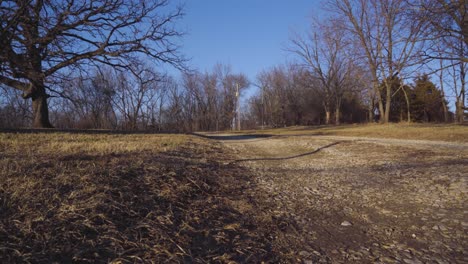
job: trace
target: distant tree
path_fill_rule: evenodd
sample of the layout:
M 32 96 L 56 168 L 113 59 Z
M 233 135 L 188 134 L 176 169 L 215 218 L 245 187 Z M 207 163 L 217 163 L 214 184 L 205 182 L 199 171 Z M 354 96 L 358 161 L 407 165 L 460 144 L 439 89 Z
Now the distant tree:
M 331 120 L 331 114 L 334 110 L 335 116 L 335 124 L 340 124 L 341 106 L 344 93 L 352 87 L 353 82 L 352 77 L 352 71 L 355 66 L 351 55 L 346 53 L 349 47 L 349 43 L 345 39 L 344 31 L 334 24 L 338 21 L 328 20 L 323 23 L 316 23 L 312 33 L 305 38 L 298 36 L 291 41 L 292 43 L 291 51 L 298 56 L 301 65 L 308 69 L 311 73 L 310 76 L 318 81 L 315 90 L 323 100 L 323 105 L 325 113 L 325 123 L 329 124 Z
M 257 83 L 258 91 L 249 102 L 250 110 L 250 118 L 256 120 L 256 122 L 250 122 L 261 126 L 278 127 L 296 125 L 308 125 L 321 123 L 323 112 L 322 98 L 315 91 L 316 79 L 311 78 L 310 72 L 302 67 L 298 67 L 294 65 L 288 65 L 284 66 L 278 66 L 260 73 L 257 77 Z
M 115 87 L 112 83 L 113 73 L 110 69 L 104 69 L 99 71 L 95 71 L 88 76 L 80 76 L 63 84 L 65 87 L 61 95 L 68 100 L 62 102 L 62 107 L 61 116 L 62 122 L 65 121 L 62 113 L 66 113 L 67 117 L 66 124 L 58 124 L 60 127 L 66 125 L 77 128 L 86 129 L 111 129 L 116 128 L 116 119 L 114 107 L 112 102 L 115 95 Z
M 174 79 L 170 79 L 168 83 L 167 90 L 167 98 L 168 100 L 166 108 L 163 115 L 163 122 L 167 130 L 174 131 L 182 131 L 187 130 L 187 125 L 184 116 L 184 92 Z
M 342 118 L 343 122 L 348 123 L 364 123 L 369 121 L 368 111 L 368 107 L 364 101 L 363 103 L 362 97 L 358 93 L 352 92 L 348 92 L 343 96 L 342 107 Z
M 94 65 L 107 64 L 116 67 L 126 68 L 134 56 L 146 56 L 158 62 L 170 63 L 178 67 L 183 67 L 183 59 L 178 53 L 178 47 L 173 41 L 182 34 L 174 26 L 174 22 L 184 14 L 179 7 L 172 12 L 168 11 L 169 0 L 89 0 L 85 1 L 63 0 L 0 0 L 0 83 L 23 92 L 23 98 L 32 100 L 33 127 L 52 127 L 49 120 L 48 99 L 54 79 L 72 74 L 79 69 L 85 70 Z
M 30 124 L 31 111 L 30 102 L 22 100 L 20 96 L 20 91 L 14 90 L 4 86 L 0 84 L 0 128 L 5 128 L 26 127 Z
M 122 127 L 131 130 L 136 130 L 143 127 L 146 127 L 151 117 L 146 115 L 145 114 L 150 106 L 152 101 L 156 98 L 157 92 L 159 85 L 164 78 L 148 66 L 141 63 L 139 63 L 132 66 L 132 71 L 125 73 L 116 71 L 113 76 L 114 76 L 113 80 L 109 80 L 114 86 L 114 90 L 115 94 L 112 98 L 114 107 L 118 112 L 123 120 Z
M 416 78 L 413 90 L 411 110 L 414 121 L 425 122 L 444 122 L 444 99 L 441 92 L 434 83 L 432 83 L 427 75 L 423 75 Z

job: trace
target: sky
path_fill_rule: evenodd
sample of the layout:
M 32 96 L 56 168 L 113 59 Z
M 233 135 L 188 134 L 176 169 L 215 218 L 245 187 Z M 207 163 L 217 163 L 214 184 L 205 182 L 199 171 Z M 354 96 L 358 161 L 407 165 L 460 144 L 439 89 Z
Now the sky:
M 187 34 L 182 39 L 182 52 L 191 60 L 189 65 L 202 72 L 212 70 L 215 64 L 219 63 L 232 66 L 233 73 L 245 73 L 250 81 L 254 83 L 258 73 L 284 63 L 292 58 L 285 49 L 293 32 L 304 33 L 309 27 L 312 15 L 317 13 L 320 7 L 320 0 L 193 0 L 186 0 L 184 9 L 186 14 L 184 18 L 180 21 L 181 27 L 186 29 Z

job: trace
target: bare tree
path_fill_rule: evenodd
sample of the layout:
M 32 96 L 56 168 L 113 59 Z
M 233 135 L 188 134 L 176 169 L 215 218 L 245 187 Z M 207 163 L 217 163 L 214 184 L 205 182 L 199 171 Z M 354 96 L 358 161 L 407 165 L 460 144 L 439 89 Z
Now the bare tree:
M 424 54 L 430 58 L 440 58 L 446 60 L 468 62 L 468 4 L 463 0 L 420 0 L 416 1 L 409 1 L 414 11 L 412 14 L 414 18 L 428 24 L 427 33 L 428 37 L 438 45 L 429 45 L 428 52 Z
M 407 12 L 412 8 L 407 1 L 401 0 L 388 0 L 378 1 L 356 0 L 329 0 L 327 8 L 336 15 L 336 19 L 342 22 L 341 27 L 345 29 L 354 40 L 367 64 L 372 77 L 373 86 L 377 97 L 381 121 L 385 123 L 389 121 L 390 109 L 392 93 L 392 86 L 391 82 L 386 82 L 392 77 L 418 63 L 420 51 L 424 44 L 425 27 L 428 25 L 424 21 L 411 19 Z M 383 93 L 379 90 L 379 82 L 383 82 L 385 86 Z
M 459 74 L 451 74 L 454 76 L 459 76 L 459 80 L 453 80 L 455 84 L 454 89 L 456 97 L 455 107 L 456 109 L 456 122 L 463 122 L 463 110 L 465 106 L 466 91 L 465 87 L 466 65 L 468 62 L 468 5 L 465 0 L 420 0 L 416 1 L 409 1 L 413 8 L 414 12 L 412 12 L 413 19 L 421 21 L 423 23 L 429 23 L 426 32 L 427 38 L 430 40 L 430 44 L 422 55 L 429 60 L 434 59 L 440 60 L 439 78 L 442 87 L 443 72 L 448 68 L 459 72 Z
M 22 100 L 20 96 L 20 92 L 16 90 L 6 87 L 0 84 L 0 127 L 4 128 L 27 127 L 30 122 L 31 112 L 30 106 L 30 102 Z
M 116 128 L 116 117 L 112 101 L 115 94 L 114 86 L 111 82 L 113 75 L 112 69 L 108 68 L 97 71 L 95 71 L 89 76 L 80 76 L 72 80 L 69 80 L 62 84 L 65 87 L 62 92 L 62 97 L 61 103 L 62 111 L 61 115 L 66 113 L 69 125 L 71 121 L 73 123 L 72 127 L 102 129 L 107 129 Z M 58 124 L 60 127 L 64 124 Z
M 275 67 L 268 71 L 261 72 L 257 77 L 257 81 L 261 90 L 261 102 L 264 114 L 262 122 L 268 126 L 277 127 L 286 126 L 286 110 L 288 102 L 287 101 L 287 89 L 289 88 L 288 77 L 286 72 L 283 67 Z
M 320 84 L 315 89 L 323 99 L 323 106 L 326 114 L 325 123 L 330 123 L 332 109 L 334 106 L 335 118 L 335 124 L 340 124 L 340 109 L 344 93 L 351 88 L 353 81 L 351 77 L 353 68 L 353 57 L 345 51 L 349 49 L 349 45 L 344 38 L 343 31 L 335 25 L 336 21 L 331 21 L 327 20 L 322 24 L 318 22 L 313 30 L 315 34 L 309 34 L 307 38 L 302 38 L 298 36 L 292 40 L 293 47 L 290 50 L 300 58 L 302 65 L 311 70 L 311 76 L 317 79 Z
M 150 117 L 144 115 L 150 107 L 151 103 L 156 97 L 159 84 L 164 78 L 147 66 L 142 63 L 139 63 L 132 66 L 130 74 L 116 71 L 114 75 L 116 80 L 113 83 L 115 87 L 115 96 L 112 97 L 114 106 L 119 112 L 123 121 L 123 128 L 132 130 L 136 130 L 139 128 L 139 124 L 146 126 Z
M 217 78 L 218 88 L 218 110 L 220 114 L 219 117 L 219 129 L 226 129 L 230 128 L 234 129 L 236 120 L 237 122 L 236 115 L 237 98 L 236 93 L 239 89 L 239 96 L 241 96 L 243 92 L 249 85 L 249 80 L 244 74 L 240 73 L 237 74 L 233 73 L 230 65 L 226 65 L 216 64 L 213 71 Z
M 1 0 L 0 5 L 0 40 L 2 49 L 0 49 L 0 83 L 23 92 L 23 98 L 32 100 L 33 127 L 52 127 L 49 120 L 47 101 L 50 85 L 57 76 L 69 75 L 78 68 L 85 69 L 97 64 L 106 64 L 117 67 L 128 67 L 131 57 L 140 56 L 149 57 L 155 61 L 169 63 L 179 67 L 183 67 L 183 59 L 178 52 L 178 47 L 174 40 L 182 34 L 174 26 L 174 22 L 183 15 L 182 10 L 178 8 L 171 12 L 167 11 L 169 0 L 91 0 L 84 1 L 63 0 Z

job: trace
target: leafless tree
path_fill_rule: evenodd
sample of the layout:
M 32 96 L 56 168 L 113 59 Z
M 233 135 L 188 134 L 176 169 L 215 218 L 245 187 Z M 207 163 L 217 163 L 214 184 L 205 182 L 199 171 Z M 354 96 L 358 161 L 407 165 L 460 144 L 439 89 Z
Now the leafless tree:
M 408 12 L 411 8 L 407 1 L 401 0 L 385 0 L 379 1 L 357 0 L 328 0 L 327 9 L 335 14 L 337 20 L 342 21 L 341 26 L 354 39 L 360 53 L 365 60 L 371 74 L 374 88 L 377 98 L 381 120 L 384 124 L 389 121 L 390 109 L 392 93 L 392 84 L 386 81 L 393 79 L 388 77 L 396 76 L 400 72 L 404 71 L 420 62 L 419 58 L 420 51 L 424 45 L 425 28 L 428 24 L 424 21 L 412 19 L 408 16 Z M 379 90 L 379 82 L 383 82 L 385 86 L 383 93 Z
M 333 109 L 335 113 L 335 124 L 340 124 L 340 109 L 343 97 L 346 91 L 350 89 L 353 85 L 354 79 L 352 70 L 356 67 L 353 64 L 354 59 L 352 55 L 345 52 L 350 48 L 344 36 L 343 31 L 336 25 L 336 21 L 327 20 L 322 23 L 317 22 L 312 30 L 314 33 L 309 35 L 305 38 L 298 36 L 292 40 L 292 46 L 290 50 L 297 55 L 302 62 L 302 65 L 311 70 L 312 77 L 317 79 L 319 84 L 315 87 L 317 91 L 323 99 L 323 106 L 326 114 L 325 123 L 329 125 Z
M 281 65 L 268 70 L 263 71 L 257 77 L 256 85 L 258 88 L 258 92 L 250 101 L 250 118 L 256 120 L 251 120 L 250 124 L 256 124 L 261 126 L 278 127 L 296 125 L 319 124 L 322 112 L 321 98 L 319 94 L 315 93 L 316 79 L 311 79 L 309 71 L 295 65 Z
M 6 87 L 0 84 L 0 128 L 4 128 L 27 127 L 29 124 L 31 115 L 30 102 L 22 100 L 20 96 L 20 92 L 16 90 Z
M 427 23 L 426 33 L 429 44 L 422 55 L 429 60 L 434 59 L 440 60 L 440 66 L 438 74 L 441 86 L 443 85 L 444 73 L 449 67 L 453 71 L 458 71 L 458 74 L 452 74 L 453 77 L 458 76 L 459 80 L 452 80 L 456 86 L 451 85 L 454 89 L 455 94 L 456 122 L 463 122 L 463 109 L 465 105 L 466 93 L 465 83 L 466 73 L 466 65 L 468 62 L 468 3 L 464 0 L 418 0 L 416 1 L 409 1 L 413 11 L 411 14 L 414 20 L 418 20 L 423 23 Z
M 249 80 L 244 74 L 240 73 L 232 73 L 231 65 L 226 65 L 216 64 L 213 73 L 217 76 L 218 90 L 218 110 L 220 114 L 219 119 L 219 128 L 222 129 L 235 128 L 235 124 L 237 120 L 236 113 L 236 109 L 238 102 L 238 96 L 236 96 L 237 90 L 239 91 L 239 99 L 243 92 L 249 85 Z
M 123 120 L 123 128 L 132 130 L 136 130 L 140 128 L 139 125 L 146 126 L 150 117 L 144 115 L 150 107 L 151 103 L 156 97 L 159 83 L 163 80 L 163 77 L 144 64 L 133 65 L 131 73 L 115 72 L 115 80 L 114 84 L 115 88 L 115 96 L 113 96 L 113 104 L 120 114 L 120 115 Z
M 427 36 L 433 41 L 425 54 L 428 58 L 440 58 L 446 60 L 468 62 L 468 4 L 463 0 L 419 0 L 415 1 L 409 1 L 413 11 L 412 14 L 415 19 L 429 24 L 427 31 Z
M 169 12 L 169 0 L 88 0 L 84 1 L 64 0 L 1 0 L 0 7 L 0 83 L 23 92 L 23 98 L 32 100 L 33 127 L 52 127 L 48 114 L 47 100 L 53 80 L 59 76 L 70 75 L 78 69 L 85 70 L 94 65 L 105 64 L 117 67 L 128 67 L 132 58 L 139 56 L 148 57 L 158 62 L 169 63 L 178 67 L 183 67 L 183 59 L 178 52 L 178 46 L 175 41 L 182 34 L 174 26 L 175 21 L 182 17 L 182 10 L 178 8 Z
M 113 78 L 113 71 L 109 68 L 94 71 L 90 76 L 79 76 L 73 80 L 68 80 L 61 84 L 65 87 L 62 92 L 62 100 L 55 100 L 61 102 L 55 107 L 63 108 L 59 110 L 62 121 L 65 117 L 67 120 L 67 125 L 78 128 L 111 129 L 116 128 L 116 117 L 114 107 L 112 102 L 115 95 L 114 85 L 111 83 Z M 63 127 L 64 124 L 57 124 Z M 67 117 L 63 116 L 66 113 Z

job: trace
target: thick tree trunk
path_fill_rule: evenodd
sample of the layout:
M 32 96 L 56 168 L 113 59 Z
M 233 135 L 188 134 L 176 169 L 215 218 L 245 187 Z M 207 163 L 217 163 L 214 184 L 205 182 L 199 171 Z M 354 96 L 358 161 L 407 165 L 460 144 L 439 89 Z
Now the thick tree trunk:
M 32 94 L 31 99 L 32 97 L 33 119 L 33 128 L 53 128 L 49 120 L 49 114 L 47 100 L 48 96 L 45 91 L 45 87 L 39 87 L 41 88 L 36 88 L 34 93 Z
M 338 106 L 335 111 L 335 123 L 336 125 L 340 125 L 340 109 Z
M 448 110 L 447 105 L 445 101 L 445 97 L 443 93 L 442 94 L 442 99 L 443 97 L 442 103 L 444 114 L 444 122 L 447 123 L 448 123 L 449 118 L 448 115 Z
M 340 125 L 340 121 L 341 113 L 340 109 L 341 107 L 341 101 L 342 101 L 340 97 L 338 97 L 337 99 L 336 97 L 335 104 L 336 104 L 335 109 L 335 123 L 336 125 Z

